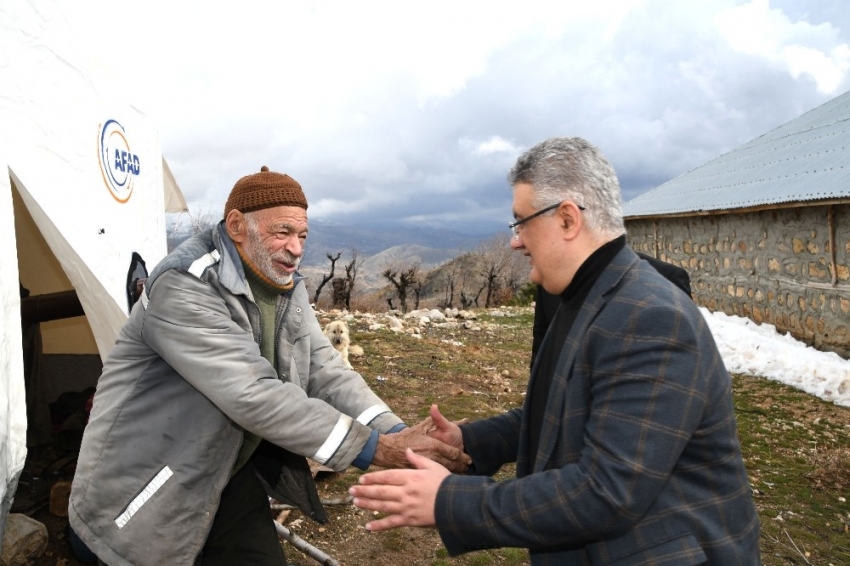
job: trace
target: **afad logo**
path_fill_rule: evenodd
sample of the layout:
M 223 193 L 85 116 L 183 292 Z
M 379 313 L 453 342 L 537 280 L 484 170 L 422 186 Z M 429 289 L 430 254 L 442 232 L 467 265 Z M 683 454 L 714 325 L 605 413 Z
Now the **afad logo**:
M 132 153 L 123 126 L 115 120 L 110 119 L 100 126 L 98 142 L 99 152 L 99 162 L 104 182 L 110 193 L 119 203 L 126 203 L 132 195 L 134 179 L 140 174 L 140 160 L 138 155 Z

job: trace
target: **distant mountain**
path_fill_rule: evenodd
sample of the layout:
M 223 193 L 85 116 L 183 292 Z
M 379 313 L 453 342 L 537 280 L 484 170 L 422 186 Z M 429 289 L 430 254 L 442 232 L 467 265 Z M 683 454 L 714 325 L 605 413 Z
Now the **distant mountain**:
M 335 276 L 344 276 L 344 265 L 351 262 L 351 249 L 356 250 L 362 261 L 358 271 L 355 294 L 369 293 L 385 286 L 387 282 L 382 274 L 388 268 L 408 268 L 417 264 L 423 273 L 475 248 L 484 240 L 492 236 L 473 237 L 440 229 L 377 226 L 371 227 L 347 225 L 311 220 L 305 255 L 298 270 L 310 278 L 309 288 L 314 289 L 329 272 L 330 264 L 327 254 L 335 255 L 342 253 L 335 267 Z
M 441 264 L 457 256 L 462 251 L 457 249 L 438 249 L 415 244 L 404 244 L 391 247 L 370 257 L 363 262 L 363 267 L 373 270 L 383 270 L 389 267 L 401 267 L 401 264 L 416 264 L 428 269 Z
M 422 274 L 474 249 L 483 241 L 492 238 L 492 234 L 473 236 L 438 228 L 392 225 L 360 226 L 317 220 L 309 220 L 309 234 L 299 272 L 309 277 L 308 287 L 313 290 L 329 271 L 330 265 L 327 254 L 334 256 L 341 254 L 335 265 L 335 276 L 344 276 L 344 265 L 351 262 L 351 250 L 356 250 L 361 259 L 355 293 L 359 294 L 376 290 L 388 284 L 382 273 L 388 268 L 396 267 L 400 269 L 418 265 Z M 170 250 L 178 245 L 192 234 L 195 229 L 190 221 L 173 214 L 169 221 L 168 238 Z
M 371 256 L 361 255 L 362 261 L 358 269 L 355 294 L 359 295 L 369 293 L 388 285 L 388 281 L 384 278 L 383 274 L 387 269 L 404 270 L 417 265 L 423 274 L 451 260 L 464 252 L 457 249 L 437 249 L 415 244 L 404 244 L 391 247 Z M 323 277 L 329 273 L 330 262 L 325 256 L 323 265 L 311 265 L 303 262 L 298 271 L 310 278 L 309 286 L 312 290 L 320 283 Z M 335 265 L 334 276 L 344 276 L 344 266 L 351 261 L 350 253 L 344 253 Z
M 464 251 L 457 249 L 436 249 L 414 244 L 405 244 L 392 247 L 368 258 L 363 262 L 358 277 L 358 283 L 362 283 L 364 290 L 382 286 L 387 284 L 387 280 L 383 277 L 383 273 L 388 269 L 400 270 L 417 265 L 422 273 L 430 270 L 450 260 Z
M 355 248 L 360 255 L 370 257 L 400 245 L 416 245 L 433 250 L 434 257 L 438 256 L 441 250 L 447 255 L 439 263 L 466 251 L 472 250 L 482 241 L 492 235 L 470 236 L 446 230 L 424 227 L 380 226 L 359 226 L 311 220 L 305 256 L 302 262 L 304 266 L 315 265 L 328 265 L 327 253 L 335 254 L 342 252 L 341 260 L 350 261 L 350 250 Z M 422 260 L 426 263 L 434 263 L 430 260 Z
M 462 295 L 471 305 L 477 296 L 481 306 L 486 295 L 483 274 L 485 270 L 483 259 L 479 253 L 465 252 L 449 259 L 428 266 L 419 273 L 422 284 L 420 295 L 420 307 L 432 308 L 445 306 L 451 301 L 452 306 L 462 308 Z M 382 275 L 374 280 L 371 285 L 358 285 L 357 295 L 370 295 L 381 298 L 394 295 L 394 290 Z M 413 298 L 409 297 L 409 307 L 413 308 Z

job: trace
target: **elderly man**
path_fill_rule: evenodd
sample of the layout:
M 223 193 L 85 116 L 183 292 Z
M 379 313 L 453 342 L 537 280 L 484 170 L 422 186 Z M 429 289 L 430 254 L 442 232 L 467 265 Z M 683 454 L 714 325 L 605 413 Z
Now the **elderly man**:
M 261 172 L 239 179 L 227 200 L 221 224 L 186 241 L 156 266 L 105 364 L 83 440 L 69 508 L 71 526 L 100 560 L 110 565 L 219 564 L 286 564 L 270 515 L 268 495 L 296 505 L 307 515 L 323 523 L 326 519 L 305 456 L 331 468 L 408 465 L 403 450 L 410 445 L 456 471 L 464 471 L 470 457 L 415 428 L 407 428 L 343 360 L 322 333 L 297 270 L 308 230 L 306 198 L 294 178 L 262 168 Z
M 459 426 L 449 422 L 432 406 L 433 434 L 471 455 L 470 475 L 453 475 L 442 466 L 409 450 L 408 456 L 417 470 L 388 470 L 364 475 L 350 490 L 357 506 L 390 514 L 367 525 L 372 531 L 402 526 L 436 526 L 448 551 L 453 555 L 477 549 L 508 546 L 529 548 L 532 564 L 759 565 L 759 525 L 737 438 L 730 381 L 710 332 L 694 302 L 626 246 L 618 183 L 613 169 L 596 148 L 580 138 L 554 138 L 537 145 L 520 157 L 508 177 L 513 187 L 513 247 L 531 259 L 531 280 L 562 300 L 533 366 L 524 405 L 505 414 Z M 498 482 L 488 478 L 505 463 L 516 461 L 517 479 Z

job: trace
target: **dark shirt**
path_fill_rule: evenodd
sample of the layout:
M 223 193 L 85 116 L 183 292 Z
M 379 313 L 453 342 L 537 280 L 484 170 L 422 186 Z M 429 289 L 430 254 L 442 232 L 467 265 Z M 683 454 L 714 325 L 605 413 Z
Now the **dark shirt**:
M 529 390 L 530 424 L 530 455 L 536 454 L 551 383 L 566 338 L 588 293 L 600 275 L 610 262 L 625 246 L 625 236 L 620 236 L 597 249 L 582 263 L 569 285 L 558 298 L 560 305 L 550 326 L 538 363 L 532 366 Z

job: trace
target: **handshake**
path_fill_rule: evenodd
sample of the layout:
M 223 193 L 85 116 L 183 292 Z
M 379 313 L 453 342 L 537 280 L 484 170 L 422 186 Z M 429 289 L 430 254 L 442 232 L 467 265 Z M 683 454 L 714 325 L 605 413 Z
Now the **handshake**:
M 473 460 L 464 452 L 462 434 L 458 425 L 465 423 L 467 419 L 453 422 L 442 416 L 436 405 L 431 405 L 429 416 L 419 423 L 394 434 L 380 434 L 373 462 L 377 466 L 388 468 L 413 467 L 406 454 L 407 448 L 440 464 L 453 473 L 464 473 Z
M 404 526 L 430 527 L 435 525 L 435 501 L 440 484 L 450 473 L 465 473 L 473 461 L 464 451 L 463 437 L 459 427 L 465 420 L 451 422 L 441 415 L 436 405 L 431 405 L 430 416 L 421 422 L 398 433 L 380 436 L 373 463 L 378 466 L 389 468 L 413 468 L 409 469 L 387 469 L 366 474 L 360 477 L 357 485 L 350 486 L 349 493 L 354 497 L 353 504 L 359 508 L 389 514 L 384 517 L 367 523 L 366 530 L 377 531 Z

